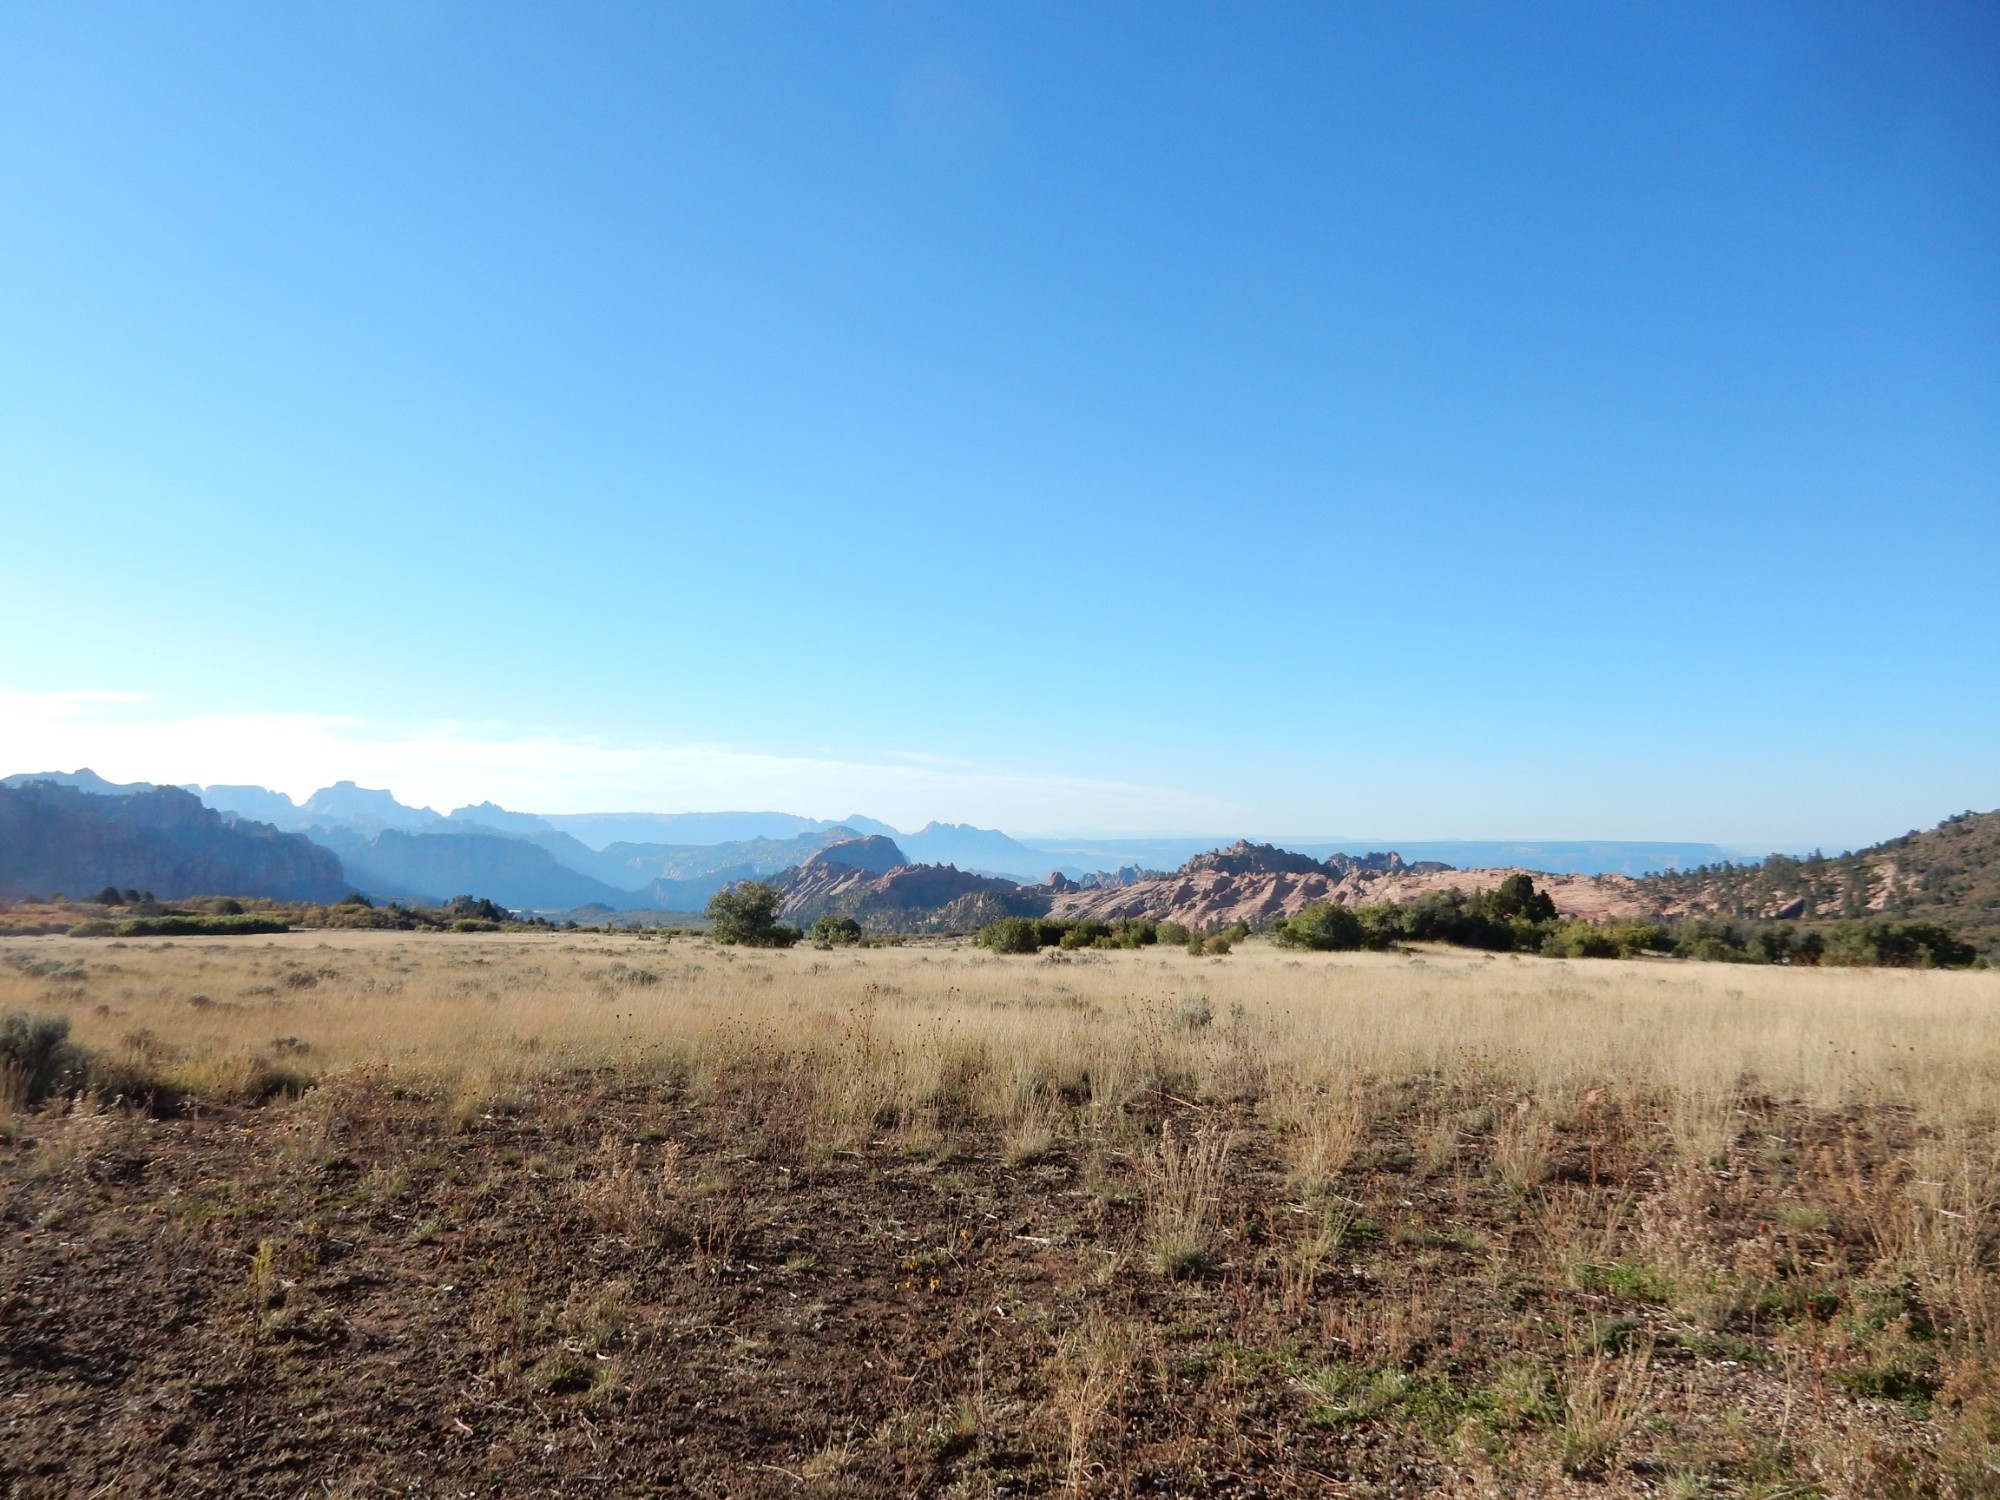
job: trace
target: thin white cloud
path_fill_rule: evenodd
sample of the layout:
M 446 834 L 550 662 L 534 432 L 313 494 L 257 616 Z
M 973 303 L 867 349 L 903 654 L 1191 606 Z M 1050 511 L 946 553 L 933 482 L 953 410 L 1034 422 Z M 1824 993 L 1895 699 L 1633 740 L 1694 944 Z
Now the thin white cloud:
M 985 768 L 902 749 L 881 752 L 879 759 L 789 753 L 709 743 L 626 743 L 578 733 L 489 722 L 372 723 L 349 717 L 296 714 L 177 714 L 144 695 L 115 693 L 28 693 L 0 689 L 0 772 L 91 769 L 114 781 L 265 785 L 300 798 L 340 778 L 393 790 L 403 802 L 443 809 L 488 799 L 516 809 L 544 812 L 780 809 L 826 817 L 865 814 L 911 829 L 933 818 L 1020 829 L 1082 824 L 1130 830 L 1239 822 L 1242 809 L 1181 790 L 1069 775 Z

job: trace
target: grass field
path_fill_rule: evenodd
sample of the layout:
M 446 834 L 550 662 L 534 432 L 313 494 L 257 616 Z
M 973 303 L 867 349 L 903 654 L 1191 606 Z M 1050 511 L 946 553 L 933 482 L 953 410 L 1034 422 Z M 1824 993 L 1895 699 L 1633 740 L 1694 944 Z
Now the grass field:
M 0 1170 L 0 1479 L 11 1494 L 1396 1495 L 2000 1496 L 2000 974 L 1280 952 L 1253 941 L 1222 960 L 1154 950 L 1007 959 L 956 946 L 761 952 L 627 936 L 348 933 L 159 942 L 13 938 L 0 945 L 0 1008 L 64 1016 L 105 1077 L 157 1088 L 155 1112 L 86 1100 L 7 1112 Z

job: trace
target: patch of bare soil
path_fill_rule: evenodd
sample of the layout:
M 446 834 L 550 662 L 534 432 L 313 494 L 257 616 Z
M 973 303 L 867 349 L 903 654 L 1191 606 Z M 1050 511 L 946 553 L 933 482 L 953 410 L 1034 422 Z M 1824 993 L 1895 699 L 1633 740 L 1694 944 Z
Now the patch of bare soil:
M 14 1128 L 0 1160 L 0 1485 L 10 1495 L 1146 1495 L 1231 1496 L 1657 1493 L 1676 1475 L 1699 1476 L 1682 1494 L 1819 1494 L 1801 1453 L 1852 1452 L 1856 1474 L 1934 1442 L 1920 1362 L 1861 1397 L 1798 1354 L 1788 1331 L 1864 1314 L 1862 1289 L 1840 1279 L 1844 1231 L 1802 1212 L 1774 1228 L 1777 1181 L 1819 1150 L 1856 1152 L 1893 1124 L 1770 1112 L 1755 1125 L 1787 1151 L 1682 1184 L 1686 1232 L 1757 1293 L 1691 1321 L 1655 1266 L 1589 1256 L 1594 1237 L 1664 1185 L 1661 1165 L 1616 1107 L 1586 1108 L 1549 1136 L 1412 1087 L 1393 1097 L 1335 1183 L 1310 1198 L 1286 1181 L 1284 1141 L 1248 1106 L 1167 1096 L 1098 1129 L 1077 1109 L 1037 1141 L 954 1116 L 949 1099 L 923 1120 L 883 1121 L 848 1151 L 816 1145 L 796 1103 L 811 1083 L 775 1064 L 696 1098 L 678 1082 L 632 1086 L 604 1074 L 549 1079 L 463 1115 L 378 1073 L 338 1076 L 296 1104 L 157 1120 L 117 1113 L 40 1116 Z M 1222 1170 L 1189 1200 L 1193 1252 L 1175 1260 L 1174 1176 L 1200 1142 Z M 1884 1311 L 1907 1334 L 1928 1312 Z

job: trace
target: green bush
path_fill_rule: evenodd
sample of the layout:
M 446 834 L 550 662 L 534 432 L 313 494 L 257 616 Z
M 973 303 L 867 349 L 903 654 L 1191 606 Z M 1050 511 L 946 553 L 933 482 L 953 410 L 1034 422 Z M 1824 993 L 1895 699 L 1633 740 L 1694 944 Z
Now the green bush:
M 247 915 L 207 917 L 175 915 L 128 918 L 117 923 L 113 931 L 117 937 L 249 935 L 283 933 L 291 930 L 289 922 L 280 919 Z M 94 926 L 103 924 L 79 924 Z
M 1360 919 L 1347 908 L 1315 901 L 1292 916 L 1277 923 L 1272 930 L 1272 939 L 1280 946 L 1318 951 L 1348 951 L 1364 946 L 1367 934 Z
M 57 1090 L 81 1086 L 88 1068 L 88 1055 L 68 1040 L 69 1021 L 64 1018 L 10 1010 L 0 1017 L 0 1082 L 24 1104 L 34 1105 Z
M 766 882 L 750 881 L 736 884 L 716 894 L 708 901 L 707 914 L 711 921 L 710 935 L 718 942 L 754 947 L 791 947 L 803 936 L 800 929 L 777 922 L 777 913 L 784 897 L 778 889 Z
M 1007 917 L 998 919 L 980 930 L 976 938 L 978 945 L 997 953 L 1008 954 L 1033 954 L 1042 946 L 1041 925 L 1036 919 L 1024 917 Z
M 1555 926 L 1543 939 L 1540 950 L 1545 956 L 1580 958 L 1630 958 L 1647 951 L 1664 951 L 1674 946 L 1674 938 L 1665 928 L 1646 922 L 1612 922 L 1597 924 L 1573 918 Z
M 1531 923 L 1557 920 L 1557 913 L 1552 898 L 1535 887 L 1531 877 L 1525 873 L 1518 873 L 1508 877 L 1484 899 L 1491 915 L 1504 920 L 1521 918 Z
M 459 933 L 493 932 L 502 930 L 502 925 L 494 921 L 475 918 L 460 918 L 450 922 L 450 930 Z
M 1164 945 L 1186 946 L 1192 933 L 1184 925 L 1171 921 L 1164 921 L 1156 924 L 1155 941 Z
M 816 919 L 811 929 L 811 936 L 814 941 L 832 944 L 850 945 L 860 943 L 863 929 L 857 920 L 850 916 L 825 913 Z
M 456 896 L 439 909 L 442 915 L 452 918 L 461 918 L 500 924 L 510 921 L 513 915 L 508 909 L 490 900 L 467 894 Z M 342 905 L 353 905 L 352 900 L 344 900 Z
M 1939 924 L 1923 921 L 1899 922 L 1862 919 L 1837 923 L 1827 935 L 1823 962 L 1834 965 L 1871 965 L 1924 968 L 1969 966 L 1978 956 L 1976 949 Z
M 1060 935 L 1059 946 L 1065 950 L 1085 949 L 1103 944 L 1112 945 L 1108 941 L 1116 935 L 1111 923 L 1096 919 L 1082 919 L 1072 924 Z

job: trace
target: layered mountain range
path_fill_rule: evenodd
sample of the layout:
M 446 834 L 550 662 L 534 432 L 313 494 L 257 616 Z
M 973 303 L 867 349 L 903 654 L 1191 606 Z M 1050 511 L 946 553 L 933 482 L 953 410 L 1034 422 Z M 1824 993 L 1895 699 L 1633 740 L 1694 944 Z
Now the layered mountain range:
M 2000 945 L 2000 813 L 1968 814 L 1854 854 L 1737 863 L 1717 858 L 1683 871 L 1657 868 L 1666 849 L 1677 859 L 1714 846 L 1504 845 L 1503 851 L 1597 850 L 1600 868 L 1582 872 L 1528 856 L 1469 868 L 1407 854 L 1330 849 L 1247 842 L 1193 849 L 1167 874 L 1151 862 L 1198 840 L 1070 841 L 1043 849 L 994 830 L 934 822 L 909 835 L 860 814 L 835 822 L 772 812 L 536 815 L 481 802 L 443 814 L 346 781 L 324 788 L 302 802 L 257 786 L 166 787 L 108 781 L 88 770 L 9 777 L 0 782 L 0 897 L 108 885 L 149 889 L 164 900 L 203 893 L 332 900 L 347 890 L 424 904 L 472 893 L 515 909 L 550 913 L 693 912 L 728 884 L 759 877 L 779 883 L 791 918 L 840 912 L 879 930 L 960 931 L 1001 915 L 1166 919 L 1201 928 L 1271 921 L 1316 900 L 1357 907 L 1455 888 L 1472 895 L 1526 870 L 1566 914 L 1596 920 L 1669 915 L 1756 919 L 1905 914 L 1961 926 L 1983 942 Z M 1636 877 L 1606 867 L 1623 863 L 1654 870 Z

